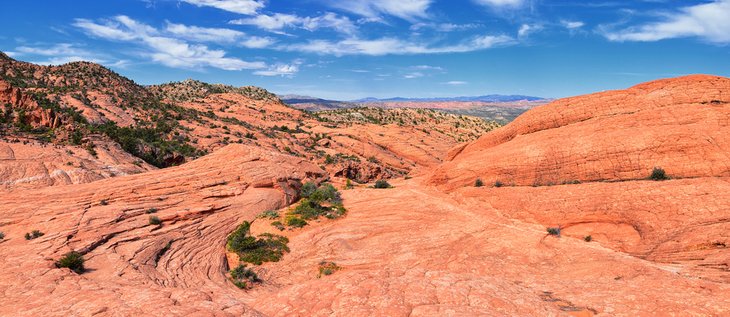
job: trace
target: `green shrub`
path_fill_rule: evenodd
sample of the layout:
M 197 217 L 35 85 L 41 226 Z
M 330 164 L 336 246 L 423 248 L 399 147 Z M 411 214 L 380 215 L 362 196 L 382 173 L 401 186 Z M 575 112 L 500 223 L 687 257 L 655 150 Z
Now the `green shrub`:
M 158 225 L 162 224 L 162 220 L 159 217 L 155 216 L 150 216 L 149 219 L 149 224 L 154 225 Z
M 333 262 L 322 261 L 319 265 L 319 272 L 318 279 L 322 276 L 326 276 L 334 274 L 337 271 L 343 269 L 335 263 Z
M 241 264 L 234 269 L 230 271 L 231 278 L 234 285 L 241 289 L 246 289 L 250 288 L 252 284 L 261 282 L 261 280 L 255 272 L 249 268 L 246 267 L 246 265 Z
M 558 227 L 550 227 L 546 229 L 549 235 L 557 236 L 559 237 L 561 233 L 561 229 Z
M 44 233 L 38 230 L 34 230 L 29 233 L 27 233 L 25 234 L 25 238 L 26 240 L 30 240 L 35 239 L 44 235 Z
M 285 237 L 268 233 L 261 234 L 257 238 L 250 235 L 250 222 L 244 222 L 227 238 L 227 247 L 229 251 L 237 253 L 241 261 L 259 265 L 265 262 L 278 262 L 285 252 L 289 252 L 289 248 L 287 247 L 288 239 Z
M 650 179 L 655 181 L 659 181 L 668 180 L 669 178 L 666 174 L 666 173 L 663 169 L 659 167 L 655 167 L 652 172 L 650 176 Z
M 158 210 L 155 208 L 150 208 L 146 210 L 145 213 L 150 214 L 156 213 Z
M 4 232 L 0 232 L 0 240 L 2 240 L 6 237 L 5 236 Z
M 592 240 L 592 236 L 590 235 L 586 236 L 584 238 L 585 243 L 586 242 L 591 242 Z
M 484 182 L 479 178 L 477 178 L 474 185 L 476 187 L 482 187 L 484 186 Z
M 103 199 L 100 201 L 100 205 L 105 206 L 109 204 L 108 201 L 109 200 Z
M 280 217 L 280 215 L 278 211 L 274 210 L 268 210 L 263 212 L 257 216 L 258 218 L 267 219 L 276 219 Z
M 314 193 L 317 189 L 317 185 L 312 182 L 306 182 L 302 187 L 300 191 L 300 196 L 304 198 L 307 198 Z
M 285 230 L 285 228 L 284 224 L 280 221 L 277 220 L 277 221 L 272 222 L 271 225 L 275 228 L 281 231 Z
M 81 253 L 73 251 L 66 254 L 61 258 L 54 263 L 57 268 L 67 268 L 71 269 L 74 273 L 80 274 L 85 271 L 84 264 L 84 259 Z
M 504 185 L 501 181 L 497 181 L 494 183 L 494 187 L 500 188 L 498 187 L 503 187 Z
M 334 203 L 339 202 L 340 198 L 337 189 L 331 184 L 327 183 L 322 185 L 315 190 L 309 197 L 312 201 L 319 202 L 325 202 L 325 201 Z
M 385 180 L 380 179 L 382 180 L 377 180 L 374 185 L 374 188 L 381 189 L 385 189 L 393 187 Z
M 285 221 L 287 226 L 296 228 L 300 228 L 306 226 L 308 223 L 304 220 L 302 218 L 295 216 L 291 215 L 287 217 Z

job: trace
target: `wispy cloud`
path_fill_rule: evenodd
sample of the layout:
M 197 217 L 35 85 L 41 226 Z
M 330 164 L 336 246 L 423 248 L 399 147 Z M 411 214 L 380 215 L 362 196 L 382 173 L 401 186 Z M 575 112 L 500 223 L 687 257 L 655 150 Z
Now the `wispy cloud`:
M 560 23 L 562 26 L 570 30 L 573 30 L 582 28 L 585 24 L 584 22 L 580 21 L 561 20 Z
M 346 34 L 352 34 L 357 31 L 357 27 L 349 18 L 328 12 L 320 16 L 312 17 L 301 17 L 296 15 L 288 14 L 276 13 L 272 15 L 258 15 L 254 17 L 233 20 L 228 23 L 239 25 L 250 25 L 275 33 L 283 34 L 285 28 L 301 28 L 309 31 L 313 31 L 324 28 L 330 28 Z
M 124 16 L 118 16 L 108 20 L 104 20 L 99 23 L 84 19 L 77 19 L 73 25 L 83 30 L 90 35 L 108 40 L 130 42 L 138 44 L 146 49 L 144 55 L 154 61 L 169 67 L 178 68 L 192 68 L 211 67 L 226 70 L 261 69 L 267 66 L 262 62 L 250 62 L 235 58 L 226 56 L 226 52 L 222 50 L 212 49 L 205 45 L 188 43 L 185 38 L 200 41 L 208 41 L 227 39 L 232 35 L 236 35 L 235 31 L 182 26 L 182 25 L 173 26 L 172 31 L 168 29 L 164 32 L 153 27 Z
M 523 38 L 527 37 L 531 34 L 539 31 L 543 29 L 543 25 L 533 24 L 522 24 L 518 30 L 518 37 Z
M 266 76 L 273 76 L 292 77 L 299 71 L 302 61 L 298 60 L 290 64 L 278 64 L 270 66 L 267 70 L 259 70 L 254 72 L 255 75 Z
M 347 55 L 369 55 L 373 56 L 394 55 L 433 54 L 469 52 L 504 46 L 512 45 L 517 42 L 511 37 L 504 35 L 485 35 L 472 38 L 462 43 L 450 45 L 428 45 L 421 42 L 415 42 L 393 38 L 383 38 L 370 40 L 366 40 L 355 38 L 346 39 L 341 41 L 317 40 L 313 40 L 306 43 L 294 44 L 282 47 L 281 49 L 315 54 L 340 56 Z
M 431 0 L 340 0 L 328 0 L 330 6 L 374 20 L 379 20 L 384 16 L 392 16 L 411 21 L 428 17 L 427 11 L 434 0 Z
M 265 7 L 264 1 L 258 0 L 180 0 L 183 2 L 191 4 L 200 7 L 211 7 L 235 13 L 247 15 L 253 15 L 257 13 L 257 11 Z
M 43 65 L 58 65 L 80 61 L 86 61 L 104 64 L 108 66 L 122 68 L 129 63 L 122 60 L 114 62 L 107 56 L 95 53 L 70 43 L 60 43 L 55 45 L 24 46 L 16 47 L 13 52 L 7 52 L 8 55 L 16 58 L 21 57 L 30 59 L 31 62 Z
M 471 23 L 464 24 L 444 23 L 414 23 L 410 28 L 411 31 L 417 31 L 425 29 L 432 29 L 441 32 L 448 32 L 461 31 L 473 29 L 481 27 L 481 24 Z
M 713 2 L 684 7 L 673 13 L 662 13 L 663 20 L 616 30 L 604 25 L 599 28 L 599 32 L 610 41 L 633 41 L 646 42 L 677 38 L 696 37 L 712 43 L 725 44 L 730 43 L 730 6 L 730 0 L 717 0 Z
M 527 0 L 473 0 L 474 2 L 478 4 L 495 8 L 514 8 L 519 7 L 525 4 Z
M 449 81 L 447 82 L 442 83 L 446 85 L 457 86 L 466 85 L 469 83 L 465 81 Z

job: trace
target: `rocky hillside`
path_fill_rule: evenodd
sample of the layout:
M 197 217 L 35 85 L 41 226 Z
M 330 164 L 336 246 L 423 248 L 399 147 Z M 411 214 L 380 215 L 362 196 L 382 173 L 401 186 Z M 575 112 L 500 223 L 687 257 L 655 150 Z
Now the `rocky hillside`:
M 143 87 L 97 64 L 78 62 L 57 66 L 40 66 L 13 60 L 3 54 L 0 59 L 0 103 L 3 107 L 0 118 L 2 147 L 5 152 L 25 152 L 13 144 L 22 143 L 34 147 L 51 147 L 70 156 L 59 161 L 49 152 L 32 167 L 17 162 L 14 156 L 6 156 L 7 163 L 0 183 L 10 188 L 18 184 L 35 185 L 74 183 L 177 165 L 192 160 L 231 143 L 255 145 L 291 155 L 308 158 L 324 167 L 331 175 L 360 182 L 403 176 L 415 169 L 440 163 L 448 148 L 466 140 L 472 140 L 499 125 L 479 119 L 439 114 L 432 111 L 407 112 L 394 110 L 387 115 L 390 119 L 377 122 L 342 117 L 334 120 L 287 107 L 274 95 L 258 87 L 234 87 L 188 80 L 181 82 Z M 48 181 L 70 173 L 92 175 L 87 177 L 62 177 L 62 181 Z M 411 138 L 420 139 L 420 143 L 405 142 Z M 439 125 L 432 132 L 430 124 Z M 103 172 L 104 168 L 118 172 Z

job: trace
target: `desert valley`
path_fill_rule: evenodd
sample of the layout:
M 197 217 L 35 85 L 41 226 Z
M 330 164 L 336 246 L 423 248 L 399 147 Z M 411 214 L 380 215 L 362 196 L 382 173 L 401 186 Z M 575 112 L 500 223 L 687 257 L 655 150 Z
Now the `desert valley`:
M 143 87 L 101 66 L 84 61 L 51 67 L 28 64 L 2 55 L 0 90 L 2 113 L 0 224 L 1 315 L 186 315 L 305 316 L 628 315 L 722 315 L 730 313 L 730 181 L 730 78 L 697 75 L 654 81 L 629 88 L 558 100 L 526 112 L 505 126 L 472 117 L 445 114 L 434 110 L 361 108 L 315 112 L 293 109 L 260 87 L 237 88 L 191 81 Z M 70 254 L 83 258 L 82 266 L 58 264 Z M 237 233 L 244 246 L 236 250 Z

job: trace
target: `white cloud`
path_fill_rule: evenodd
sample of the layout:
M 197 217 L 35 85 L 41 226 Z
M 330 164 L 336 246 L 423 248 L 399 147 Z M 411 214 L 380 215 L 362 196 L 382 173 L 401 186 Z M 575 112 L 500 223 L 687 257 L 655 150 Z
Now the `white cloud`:
M 279 64 L 273 65 L 267 69 L 263 70 L 255 71 L 254 74 L 262 76 L 274 76 L 291 77 L 299 71 L 299 68 L 302 62 L 298 60 L 293 62 L 292 64 Z
M 481 26 L 480 24 L 476 24 L 472 23 L 466 24 L 441 23 L 414 23 L 410 28 L 411 31 L 418 31 L 424 29 L 432 29 L 441 32 L 448 32 L 468 30 L 477 28 Z
M 525 4 L 527 0 L 473 0 L 478 4 L 483 5 L 495 8 L 512 8 L 519 7 Z
M 561 20 L 561 25 L 566 28 L 570 30 L 578 29 L 583 27 L 584 25 L 585 27 L 585 23 L 581 21 L 575 21 Z
M 463 85 L 467 85 L 468 83 L 469 82 L 461 81 L 450 81 L 442 83 L 446 85 L 458 86 Z
M 16 48 L 15 54 L 28 54 L 48 56 L 69 55 L 91 55 L 88 51 L 76 47 L 72 44 L 68 43 L 61 43 L 53 46 L 42 48 L 37 47 L 21 46 Z
M 125 16 L 118 16 L 113 19 L 105 21 L 101 24 L 87 20 L 79 19 L 73 24 L 91 35 L 109 40 L 118 40 L 128 42 L 135 42 L 144 46 L 149 50 L 144 55 L 159 63 L 169 67 L 178 68 L 191 68 L 212 67 L 227 70 L 258 69 L 266 67 L 264 62 L 249 62 L 231 57 L 226 57 L 226 52 L 222 50 L 209 49 L 206 45 L 198 44 L 191 44 L 181 39 L 165 35 L 159 30 Z M 222 39 L 221 35 L 230 35 L 234 33 L 220 29 L 211 29 L 181 26 L 183 27 L 174 27 L 171 35 L 200 40 Z
M 231 24 L 256 26 L 257 27 L 271 32 L 283 34 L 284 28 L 301 28 L 310 31 L 314 31 L 321 28 L 330 28 L 342 33 L 351 34 L 356 32 L 357 28 L 353 22 L 348 17 L 342 17 L 330 12 L 323 15 L 315 17 L 301 17 L 296 15 L 288 14 L 276 13 L 272 15 L 258 15 L 254 17 L 234 20 L 230 21 Z
M 522 24 L 518 30 L 518 37 L 523 38 L 521 37 L 526 37 L 531 34 L 538 31 L 542 30 L 544 28 L 540 25 L 536 25 Z
M 445 70 L 443 68 L 438 66 L 424 65 L 417 65 L 410 68 L 420 70 L 437 71 L 441 71 Z
M 277 40 L 267 37 L 248 36 L 246 33 L 234 30 L 222 28 L 208 28 L 178 24 L 168 22 L 165 30 L 168 34 L 173 35 L 177 38 L 198 42 L 210 42 L 224 44 L 230 44 L 237 43 L 242 46 L 249 48 L 263 48 L 272 45 Z
M 409 73 L 404 75 L 403 78 L 407 79 L 411 79 L 420 78 L 425 76 L 426 75 L 420 72 L 412 72 L 414 73 Z
M 234 30 L 221 28 L 208 28 L 178 24 L 168 22 L 166 28 L 167 32 L 183 39 L 200 42 L 206 42 L 229 43 L 234 42 L 245 36 L 245 33 Z
M 605 26 L 599 27 L 599 31 L 610 41 L 638 41 L 645 42 L 676 38 L 697 37 L 713 43 L 724 44 L 730 43 L 730 0 L 717 0 L 713 2 L 685 7 L 673 13 L 664 14 L 664 20 L 659 22 L 653 22 L 620 30 L 611 31 Z
M 379 20 L 382 15 L 389 15 L 411 21 L 421 18 L 426 18 L 428 15 L 427 11 L 433 0 L 329 0 L 331 6 L 339 9 L 363 16 L 372 20 Z
M 107 61 L 98 55 L 83 49 L 79 48 L 72 44 L 68 43 L 60 43 L 51 46 L 43 47 L 39 47 L 21 46 L 16 48 L 14 52 L 8 52 L 8 55 L 13 57 L 28 56 L 41 56 L 47 59 L 39 60 L 31 60 L 34 64 L 49 65 L 59 65 L 72 62 L 83 61 L 98 63 L 106 63 Z
M 215 8 L 231 12 L 236 13 L 247 15 L 253 15 L 257 13 L 257 11 L 265 6 L 264 1 L 252 0 L 181 0 L 181 1 L 200 7 L 206 6 Z
M 514 39 L 508 36 L 502 35 L 485 35 L 475 37 L 460 44 L 450 45 L 430 46 L 420 42 L 414 42 L 406 41 L 394 38 L 383 38 L 371 40 L 364 40 L 356 38 L 347 39 L 337 42 L 325 40 L 313 40 L 306 43 L 289 45 L 281 48 L 285 50 L 319 54 L 340 56 L 345 55 L 370 55 L 372 56 L 395 55 L 431 54 L 468 52 L 515 44 L 516 43 Z

